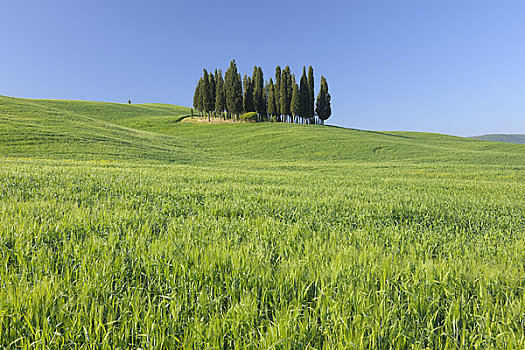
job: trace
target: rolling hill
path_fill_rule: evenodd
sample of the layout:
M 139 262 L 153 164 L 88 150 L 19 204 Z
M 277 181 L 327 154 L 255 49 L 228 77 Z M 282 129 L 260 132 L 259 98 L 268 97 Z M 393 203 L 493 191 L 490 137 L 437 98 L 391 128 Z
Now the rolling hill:
M 525 314 L 525 197 L 525 146 L 426 133 L 365 131 L 325 126 L 270 123 L 203 124 L 179 122 L 191 112 L 188 108 L 162 104 L 122 104 L 80 101 L 32 100 L 0 96 L 0 348 L 207 349 L 415 349 L 525 349 L 523 318 Z
M 191 112 L 189 108 L 163 104 L 125 104 L 81 101 L 35 100 L 6 97 L 0 97 L 0 155 L 14 157 L 34 157 L 56 159 L 98 159 L 115 160 L 119 159 L 173 162 L 218 162 L 236 160 L 246 161 L 257 160 L 288 161 L 345 162 L 351 161 L 364 162 L 405 161 L 416 162 L 445 162 L 487 164 L 522 164 L 525 159 L 525 149 L 522 145 L 499 144 L 438 134 L 407 132 L 383 132 L 356 130 L 334 127 L 272 123 L 203 124 L 177 123 Z

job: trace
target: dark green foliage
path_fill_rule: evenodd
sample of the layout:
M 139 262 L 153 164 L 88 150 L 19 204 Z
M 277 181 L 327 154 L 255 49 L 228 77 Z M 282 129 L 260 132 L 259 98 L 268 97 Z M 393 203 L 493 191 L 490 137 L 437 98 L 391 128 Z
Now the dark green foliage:
M 275 110 L 275 120 L 277 120 L 281 114 L 280 111 L 280 85 L 278 88 L 277 84 L 274 84 L 274 92 Z
M 203 81 L 202 88 L 202 94 L 203 112 L 208 113 L 213 110 L 213 95 L 211 91 L 210 81 L 209 76 L 206 70 L 207 69 L 203 69 L 204 72 L 202 80 Z
M 278 65 L 275 70 L 275 84 L 271 78 L 270 82 L 265 84 L 263 72 L 261 67 L 255 66 L 251 77 L 245 74 L 242 80 L 234 60 L 232 60 L 223 80 L 221 71 L 216 69 L 214 74 L 208 74 L 204 69 L 205 75 L 199 82 L 195 90 L 193 104 L 195 108 L 206 113 L 213 111 L 215 115 L 221 115 L 224 110 L 228 111 L 227 117 L 238 117 L 240 113 L 257 112 L 259 121 L 266 121 L 268 114 L 283 122 L 305 122 L 312 123 L 316 121 L 315 116 L 314 79 L 312 66 L 309 67 L 307 75 L 305 66 L 299 83 L 287 65 L 283 70 Z M 326 106 L 326 100 L 320 104 Z
M 263 82 L 262 101 L 262 108 L 260 113 L 261 119 L 262 120 L 264 120 L 267 115 L 268 99 L 268 90 L 266 85 L 264 85 L 264 80 L 263 78 Z M 263 77 L 262 69 L 260 67 L 261 71 L 261 77 Z
M 193 105 L 196 110 L 201 111 L 203 110 L 202 97 L 202 78 L 200 78 L 197 85 L 195 89 L 193 100 Z
M 253 86 L 251 78 L 246 75 L 245 74 L 243 81 L 244 92 L 243 99 L 243 104 L 244 112 L 246 113 L 255 111 L 254 107 L 253 92 Z
M 287 105 L 287 84 L 286 71 L 284 70 L 283 69 L 282 73 L 279 86 L 279 109 L 281 116 L 282 114 L 283 122 L 289 108 L 289 105 Z
M 291 111 L 295 123 L 295 118 L 299 113 L 300 108 L 299 97 L 299 88 L 296 82 L 295 81 L 295 77 L 293 77 L 292 81 L 293 89 L 291 101 Z
M 252 83 L 253 85 L 253 102 L 255 111 L 262 117 L 265 113 L 266 109 L 266 105 L 264 97 L 264 81 L 262 69 L 261 67 L 254 67 Z
M 241 78 L 237 70 L 235 60 L 232 60 L 228 69 L 225 74 L 225 86 L 226 104 L 226 108 L 229 113 L 238 114 L 242 112 L 243 106 L 243 102 L 242 83 Z
M 210 89 L 209 93 L 211 97 L 211 106 L 210 111 L 215 111 L 216 90 L 216 81 L 214 75 L 210 72 L 208 79 L 209 79 L 209 89 Z M 217 75 L 217 70 L 215 70 L 215 75 Z
M 287 102 L 289 106 L 288 109 L 287 114 L 290 118 L 292 115 L 292 104 L 291 106 L 293 91 L 293 86 L 295 83 L 295 78 L 291 72 L 291 70 L 288 65 L 285 69 L 286 73 L 287 84 L 286 95 Z
M 228 77 L 232 74 L 229 71 L 232 69 L 230 64 L 230 68 L 226 70 L 224 78 L 224 87 L 225 105 L 225 109 L 227 112 L 227 116 L 229 117 L 231 113 L 231 107 L 232 105 L 230 91 L 232 87 L 232 79 Z
M 275 77 L 274 94 L 274 98 L 276 102 L 276 106 L 275 115 L 278 116 L 281 114 L 281 109 L 280 102 L 281 104 L 280 94 L 281 88 L 280 90 L 281 82 L 281 70 L 280 66 L 276 66 Z
M 222 71 L 220 70 L 218 71 L 217 80 L 215 97 L 215 111 L 220 114 L 221 113 L 225 110 L 225 101 L 224 84 L 224 80 L 222 76 Z
M 306 119 L 308 115 L 309 101 L 309 90 L 307 77 L 306 73 L 306 69 L 303 65 L 303 71 L 300 82 L 299 93 L 299 115 L 302 120 Z
M 267 113 L 271 116 L 275 116 L 276 114 L 276 108 L 275 95 L 274 91 L 275 89 L 272 78 L 271 77 L 268 86 L 268 94 L 267 109 Z
M 291 74 L 289 66 L 285 66 L 287 67 L 282 71 L 280 89 L 280 111 L 284 121 L 286 117 L 291 114 L 290 110 L 291 94 L 292 89 L 291 84 Z
M 312 66 L 310 66 L 308 72 L 308 91 L 309 93 L 308 106 L 306 118 L 308 118 L 310 123 L 312 123 L 315 114 L 314 113 L 314 105 L 315 101 L 314 88 L 314 79 L 313 70 Z
M 328 91 L 328 85 L 324 76 L 321 76 L 321 85 L 316 104 L 316 112 L 322 124 L 330 117 L 331 113 L 331 97 Z
M 237 75 L 236 83 L 235 85 L 237 88 L 238 93 L 240 93 L 240 102 L 238 107 L 240 108 L 239 112 L 237 113 L 237 117 L 241 112 L 242 114 L 243 106 L 243 88 L 241 75 L 239 72 Z
M 204 94 L 203 90 L 204 88 L 204 79 L 201 77 L 199 81 L 199 93 L 198 95 L 199 99 L 198 104 L 199 108 L 198 108 L 201 113 L 202 114 L 204 110 L 203 98 Z

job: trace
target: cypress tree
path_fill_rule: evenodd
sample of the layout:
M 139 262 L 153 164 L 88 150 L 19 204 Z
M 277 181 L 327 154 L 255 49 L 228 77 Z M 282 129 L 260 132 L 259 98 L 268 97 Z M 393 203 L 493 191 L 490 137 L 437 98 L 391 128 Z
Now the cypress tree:
M 275 114 L 278 118 L 281 114 L 280 101 L 280 94 L 281 88 L 280 90 L 281 80 L 281 70 L 280 65 L 276 67 L 275 77 L 274 94 L 274 98 L 276 103 L 276 107 Z
M 200 113 L 201 110 L 202 112 L 202 98 L 201 94 L 202 82 L 202 78 L 200 78 L 197 85 L 196 86 L 193 99 L 193 107 Z
M 259 101 L 262 96 L 257 90 L 258 90 L 258 85 L 257 87 L 258 79 L 258 70 L 257 66 L 254 66 L 251 78 L 252 87 L 253 99 L 252 98 L 253 103 L 253 107 L 255 112 L 259 112 L 258 111 L 257 105 L 261 102 Z
M 282 121 L 284 122 L 286 117 L 284 116 L 288 116 L 292 113 L 290 111 L 291 93 L 293 89 L 291 85 L 291 75 L 290 68 L 287 66 L 282 72 L 280 86 L 280 112 L 282 116 Z
M 279 99 L 279 111 L 281 115 L 282 119 L 281 121 L 284 122 L 285 120 L 285 116 L 287 113 L 288 108 L 287 103 L 287 83 L 286 70 L 283 70 L 281 76 L 280 80 Z
M 265 112 L 264 87 L 264 81 L 262 69 L 261 67 L 254 67 L 252 83 L 253 85 L 253 94 L 254 108 L 257 113 L 262 117 Z
M 231 116 L 231 104 L 229 100 L 229 91 L 233 88 L 231 87 L 232 83 L 232 79 L 228 77 L 232 74 L 229 72 L 231 67 L 230 68 L 226 70 L 224 78 L 224 90 L 225 102 L 226 118 L 230 118 Z
M 213 112 L 215 111 L 216 89 L 216 82 L 214 76 L 214 74 L 210 72 L 209 77 L 209 85 L 211 100 L 211 102 L 210 107 L 211 105 L 210 111 Z
M 293 86 L 295 83 L 295 78 L 291 72 L 291 71 L 288 65 L 285 69 L 286 73 L 287 83 L 287 87 L 286 92 L 287 96 L 286 96 L 288 108 L 287 113 L 288 116 L 290 117 L 287 119 L 291 121 L 292 113 L 291 105 L 293 92 Z
M 263 121 L 265 120 L 267 115 L 268 97 L 268 90 L 267 86 L 264 86 L 263 88 L 262 99 L 262 111 L 261 109 L 262 116 L 261 121 Z M 261 67 L 260 69 L 260 74 L 261 78 L 263 78 L 262 71 Z M 264 83 L 264 78 L 263 80 L 263 85 Z
M 237 108 L 237 112 L 236 114 L 237 120 L 240 113 L 242 113 L 243 107 L 243 89 L 241 75 L 242 74 L 238 73 L 236 78 L 234 87 L 236 94 L 238 97 L 238 102 L 236 108 Z
M 204 97 L 204 80 L 201 76 L 200 80 L 199 85 L 199 108 L 201 116 L 204 116 L 204 103 L 203 105 Z
M 275 90 L 272 78 L 271 77 L 268 86 L 268 94 L 267 111 L 270 117 L 276 116 L 275 115 L 276 111 L 276 107 L 274 90 Z
M 208 74 L 206 70 L 207 69 L 203 69 L 204 75 L 203 73 L 202 96 L 203 106 L 203 110 L 207 115 L 211 110 L 212 112 L 212 96 L 210 86 L 210 82 Z
M 293 88 L 291 102 L 291 112 L 292 114 L 294 124 L 295 122 L 296 116 L 298 115 L 300 106 L 299 99 L 299 88 L 295 81 L 295 77 L 294 76 L 292 80 Z
M 306 71 L 305 67 L 303 65 L 303 73 L 301 77 L 299 91 L 299 115 L 302 121 L 303 121 L 307 118 L 308 112 L 309 90 L 307 78 Z
M 319 93 L 317 97 L 316 108 L 316 112 L 320 120 L 322 125 L 324 125 L 324 121 L 328 119 L 331 115 L 331 97 L 328 91 L 328 85 L 324 76 L 321 76 L 321 84 Z
M 246 113 L 255 111 L 254 110 L 254 101 L 253 90 L 253 86 L 251 78 L 246 75 L 245 74 L 243 81 L 244 93 L 243 100 L 243 104 L 244 112 Z
M 199 98 L 200 114 L 200 116 L 203 117 L 204 115 L 204 88 L 205 82 L 204 84 L 204 80 L 201 76 L 200 82 L 199 93 L 200 100 Z
M 238 74 L 236 65 L 235 60 L 232 60 L 228 69 L 225 74 L 225 85 L 226 107 L 227 111 L 232 114 L 238 114 L 242 112 L 243 104 L 242 82 L 241 79 L 240 74 Z
M 314 115 L 314 105 L 315 101 L 314 88 L 314 81 L 313 70 L 312 66 L 309 66 L 308 75 L 308 87 L 309 95 L 308 104 L 307 117 L 310 123 L 313 121 Z
M 224 81 L 222 76 L 222 72 L 220 69 L 218 72 L 216 83 L 216 90 L 215 97 L 216 95 L 215 104 L 215 109 L 216 113 L 218 113 L 220 118 L 222 115 L 222 113 L 225 109 L 225 102 L 224 85 Z

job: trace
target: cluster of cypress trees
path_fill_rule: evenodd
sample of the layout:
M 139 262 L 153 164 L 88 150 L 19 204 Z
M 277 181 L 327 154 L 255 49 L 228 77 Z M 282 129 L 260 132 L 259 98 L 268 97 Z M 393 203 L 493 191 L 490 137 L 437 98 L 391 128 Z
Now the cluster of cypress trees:
M 277 65 L 275 73 L 275 84 L 272 78 L 265 84 L 262 68 L 255 66 L 251 77 L 246 75 L 241 80 L 241 74 L 237 72 L 236 60 L 232 60 L 223 78 L 221 69 L 208 73 L 206 68 L 195 89 L 193 105 L 200 115 L 209 119 L 214 118 L 238 120 L 241 114 L 253 112 L 257 121 L 275 121 L 306 124 L 322 124 L 331 116 L 331 98 L 326 80 L 322 75 L 320 89 L 316 102 L 314 98 L 314 82 L 313 69 L 310 65 L 307 75 L 305 66 L 299 84 L 297 84 L 295 76 L 287 65 L 283 70 Z

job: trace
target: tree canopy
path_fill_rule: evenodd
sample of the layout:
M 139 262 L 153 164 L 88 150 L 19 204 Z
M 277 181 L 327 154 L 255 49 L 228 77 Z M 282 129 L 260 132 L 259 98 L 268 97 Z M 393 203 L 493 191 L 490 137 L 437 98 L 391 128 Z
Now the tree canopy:
M 240 74 L 237 71 L 237 67 L 235 61 L 236 60 L 232 60 L 228 69 L 225 74 L 225 87 L 226 105 L 226 109 L 230 114 L 237 115 L 241 113 L 243 108 L 243 104 L 242 83 Z
M 325 77 L 321 75 L 321 83 L 319 93 L 316 101 L 314 97 L 314 73 L 311 65 L 308 69 L 308 74 L 304 65 L 300 81 L 296 81 L 295 76 L 288 65 L 283 69 L 277 65 L 275 69 L 275 82 L 271 76 L 269 81 L 265 82 L 262 68 L 254 65 L 251 77 L 245 73 L 243 80 L 237 69 L 236 61 L 232 60 L 223 78 L 221 69 L 215 69 L 213 73 L 203 69 L 203 76 L 199 79 L 194 91 L 193 106 L 201 116 L 205 116 L 209 119 L 213 117 L 218 117 L 223 119 L 259 121 L 277 121 L 293 123 L 323 124 L 331 115 L 331 97 L 328 91 L 328 85 Z M 244 118 L 240 118 L 242 113 L 255 113 L 256 117 Z
M 331 97 L 328 91 L 328 85 L 324 76 L 321 76 L 321 84 L 319 93 L 317 97 L 316 106 L 316 113 L 320 120 L 321 120 L 321 124 L 324 124 L 324 121 L 330 117 L 331 113 Z

